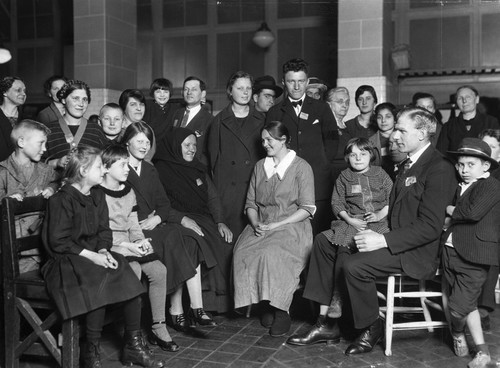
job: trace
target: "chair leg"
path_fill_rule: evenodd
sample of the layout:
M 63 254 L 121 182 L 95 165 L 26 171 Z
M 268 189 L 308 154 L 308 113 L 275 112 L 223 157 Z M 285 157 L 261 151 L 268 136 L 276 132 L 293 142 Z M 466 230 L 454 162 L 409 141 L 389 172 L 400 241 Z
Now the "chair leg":
M 4 307 L 4 330 L 5 362 L 5 367 L 19 368 L 19 357 L 16 353 L 17 347 L 19 345 L 20 331 L 20 316 L 17 310 L 14 297 L 6 293 L 4 297 L 5 302 Z
M 424 318 L 426 322 L 432 322 L 432 320 L 430 312 L 428 306 L 426 302 L 427 297 L 421 297 L 420 300 L 421 305 Z M 426 281 L 424 280 L 419 280 L 419 291 L 421 292 L 425 292 L 426 290 Z M 431 327 L 427 327 L 429 332 L 433 332 L 435 328 Z
M 250 318 L 252 306 L 251 304 L 247 306 L 246 317 L 246 318 Z
M 79 368 L 79 321 L 76 317 L 63 322 L 62 327 L 63 342 L 62 347 L 62 368 Z
M 394 310 L 394 304 L 395 282 L 395 276 L 388 276 L 387 287 L 387 306 L 386 315 L 385 338 L 385 343 L 386 341 L 385 350 L 385 356 L 392 356 L 392 349 L 391 351 L 392 343 L 393 326 Z

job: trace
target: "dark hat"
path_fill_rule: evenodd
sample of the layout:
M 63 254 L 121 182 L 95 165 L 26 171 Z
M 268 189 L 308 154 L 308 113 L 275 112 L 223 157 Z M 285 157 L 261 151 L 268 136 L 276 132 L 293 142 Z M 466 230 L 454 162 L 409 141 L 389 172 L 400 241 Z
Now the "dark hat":
M 275 79 L 271 76 L 268 75 L 256 78 L 254 84 L 253 89 L 253 93 L 255 94 L 259 92 L 263 89 L 269 89 L 275 91 L 276 95 L 275 98 L 277 98 L 282 95 L 283 91 L 283 89 L 277 85 L 276 84 Z
M 467 137 L 462 140 L 457 151 L 446 151 L 454 157 L 459 156 L 470 156 L 477 157 L 490 162 L 491 164 L 491 169 L 496 169 L 499 165 L 497 161 L 491 157 L 491 149 L 487 143 L 478 138 L 473 138 Z
M 307 87 L 316 88 L 320 89 L 323 93 L 326 92 L 327 88 L 326 84 L 323 81 L 316 77 L 311 77 L 310 79 L 309 77 L 309 82 Z

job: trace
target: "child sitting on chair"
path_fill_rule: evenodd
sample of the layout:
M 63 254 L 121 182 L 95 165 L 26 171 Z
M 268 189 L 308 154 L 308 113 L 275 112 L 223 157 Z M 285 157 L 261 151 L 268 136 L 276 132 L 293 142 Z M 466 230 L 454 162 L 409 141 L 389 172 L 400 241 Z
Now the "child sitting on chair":
M 46 150 L 47 137 L 50 131 L 46 126 L 33 120 L 24 119 L 14 125 L 11 135 L 15 150 L 8 158 L 0 163 L 0 200 L 6 197 L 11 197 L 21 201 L 25 197 L 42 195 L 46 199 L 54 194 L 58 186 L 55 172 L 52 167 L 40 162 L 42 155 Z M 33 213 L 21 218 L 16 218 L 16 237 L 22 237 L 39 232 L 43 217 L 38 213 Z M 38 249 L 22 252 L 19 264 L 21 273 L 34 270 L 39 268 L 40 259 Z
M 484 339 L 477 303 L 490 266 L 497 264 L 500 235 L 498 220 L 500 216 L 500 183 L 490 175 L 489 170 L 498 166 L 497 161 L 490 157 L 491 150 L 487 143 L 477 138 L 464 138 L 457 151 L 447 152 L 457 158 L 456 169 L 462 181 L 459 185 L 453 204 L 446 207 L 447 218 L 445 224 L 444 245 L 442 260 L 444 275 L 448 284 L 450 322 L 455 355 L 463 357 L 468 356 L 469 350 L 464 332 L 467 325 L 474 343 L 476 354 L 473 360 L 467 366 L 471 368 L 485 368 L 491 360 L 488 347 Z

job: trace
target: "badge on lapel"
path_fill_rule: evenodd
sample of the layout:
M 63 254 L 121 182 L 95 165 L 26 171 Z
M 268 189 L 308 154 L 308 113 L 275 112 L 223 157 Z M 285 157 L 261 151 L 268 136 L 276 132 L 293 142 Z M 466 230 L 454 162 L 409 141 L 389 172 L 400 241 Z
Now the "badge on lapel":
M 203 183 L 203 181 L 199 178 L 197 178 L 196 181 L 197 186 L 201 186 Z
M 302 112 L 299 114 L 299 118 L 305 120 L 307 120 L 309 116 L 309 114 L 304 112 Z
M 417 180 L 415 176 L 410 176 L 405 179 L 405 186 L 407 186 L 407 187 L 412 185 L 417 182 Z

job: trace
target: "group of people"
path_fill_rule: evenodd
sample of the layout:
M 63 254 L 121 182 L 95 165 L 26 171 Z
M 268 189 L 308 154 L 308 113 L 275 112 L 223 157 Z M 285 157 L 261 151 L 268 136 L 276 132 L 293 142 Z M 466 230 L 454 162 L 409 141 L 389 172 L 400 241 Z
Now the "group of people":
M 305 280 L 303 297 L 320 304 L 318 322 L 306 333 L 290 336 L 286 343 L 298 345 L 340 341 L 338 321 L 348 303 L 359 335 L 346 350 L 347 355 L 370 352 L 383 336 L 383 325 L 379 318 L 375 278 L 400 271 L 416 279 L 432 278 L 440 264 L 449 286 L 451 329 L 456 355 L 465 356 L 469 351 L 464 336 L 465 325 L 471 331 L 477 353 L 469 366 L 484 367 L 491 359 L 481 331 L 494 307 L 494 287 L 498 274 L 500 190 L 498 163 L 500 159 L 500 127 L 497 120 L 476 110 L 480 95 L 472 85 L 457 89 L 458 114 L 442 125 L 433 95 L 419 92 L 410 106 L 399 111 L 391 102 L 379 103 L 374 88 L 365 84 L 355 91 L 355 100 L 361 114 L 345 122 L 351 96 L 345 86 L 327 90 L 321 80 L 310 78 L 308 62 L 297 58 L 283 64 L 282 89 L 270 75 L 255 79 L 243 70 L 230 75 L 226 91 L 230 103 L 214 117 L 204 106 L 207 85 L 198 77 L 190 76 L 183 81 L 183 106 L 168 103 L 174 86 L 163 77 L 152 82 L 149 101 L 139 89 L 125 89 L 117 102 L 103 105 L 97 117 L 84 118 L 92 94 L 86 83 L 57 76 L 48 79 L 44 88 L 52 103 L 33 120 L 23 119 L 21 108 L 27 97 L 22 79 L 8 76 L 1 80 L 0 131 L 1 138 L 0 197 L 50 196 L 41 232 L 48 259 L 41 267 L 48 289 L 63 317 L 86 316 L 86 341 L 81 353 L 85 367 L 100 367 L 99 344 L 106 306 L 122 302 L 125 330 L 122 363 L 162 368 L 142 335 L 139 296 L 145 292 L 140 275 L 147 279 L 152 325 L 146 341 L 170 352 L 180 348 L 171 338 L 165 324 L 188 334 L 197 326 L 217 325 L 208 311 L 222 313 L 261 302 L 261 323 L 272 336 L 283 336 L 291 330 L 290 307 L 302 276 Z M 40 267 L 41 254 L 23 254 L 21 267 L 25 270 Z M 184 289 L 189 295 L 189 309 L 183 304 Z M 31 232 L 37 223 L 27 224 Z

